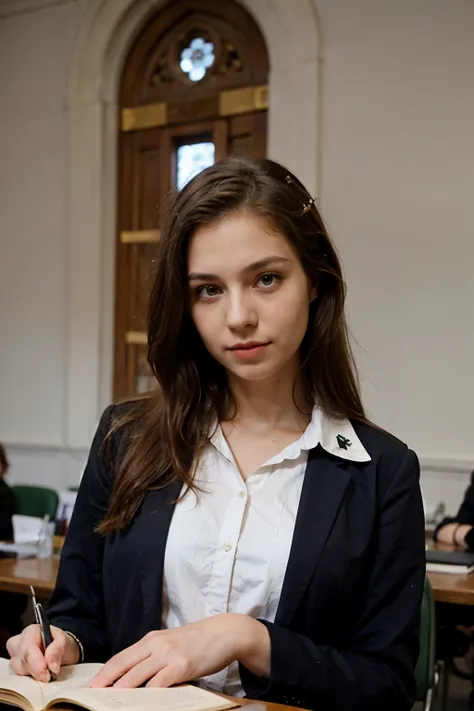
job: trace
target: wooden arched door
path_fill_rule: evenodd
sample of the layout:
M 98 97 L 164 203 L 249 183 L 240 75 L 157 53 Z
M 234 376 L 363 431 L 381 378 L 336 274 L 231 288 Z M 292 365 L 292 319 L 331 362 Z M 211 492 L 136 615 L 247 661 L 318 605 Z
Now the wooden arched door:
M 252 17 L 238 4 L 230 0 L 174 0 L 147 23 L 131 48 L 123 70 L 120 92 L 121 124 L 119 143 L 116 270 L 114 396 L 119 399 L 148 391 L 153 384 L 146 360 L 146 306 L 149 293 L 153 245 L 159 238 L 156 218 L 159 204 L 170 189 L 181 187 L 192 174 L 230 152 L 243 152 L 264 156 L 266 151 L 268 57 L 264 38 Z

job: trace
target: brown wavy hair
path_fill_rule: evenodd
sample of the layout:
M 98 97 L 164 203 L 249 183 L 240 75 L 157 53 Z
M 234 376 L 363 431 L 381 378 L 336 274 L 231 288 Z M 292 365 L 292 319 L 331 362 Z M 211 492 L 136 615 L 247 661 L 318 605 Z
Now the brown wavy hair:
M 196 491 L 193 479 L 195 468 L 215 420 L 231 419 L 235 414 L 235 404 L 228 387 L 226 371 L 206 350 L 191 318 L 188 300 L 187 258 L 189 242 L 198 229 L 236 211 L 246 211 L 261 216 L 292 243 L 310 280 L 317 287 L 318 297 L 310 304 L 308 327 L 300 349 L 300 373 L 304 390 L 311 402 L 317 401 L 326 414 L 334 418 L 349 418 L 365 421 L 356 370 L 348 336 L 344 308 L 346 290 L 339 258 L 311 196 L 299 180 L 280 164 L 266 159 L 246 157 L 229 157 L 201 172 L 174 197 L 163 224 L 157 259 L 157 269 L 148 308 L 148 361 L 159 385 L 156 391 L 131 403 L 113 422 L 109 435 L 125 427 L 126 447 L 119 461 L 107 516 L 97 529 L 102 533 L 126 528 L 131 523 L 147 492 L 177 480 Z

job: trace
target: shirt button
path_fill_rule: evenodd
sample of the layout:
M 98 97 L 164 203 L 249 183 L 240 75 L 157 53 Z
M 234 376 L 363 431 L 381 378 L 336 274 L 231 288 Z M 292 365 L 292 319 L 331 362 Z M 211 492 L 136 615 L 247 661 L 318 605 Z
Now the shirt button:
M 224 545 L 224 549 L 227 553 L 228 552 L 232 549 L 232 544 L 230 542 L 226 542 Z
M 241 499 L 245 498 L 245 492 L 243 491 L 242 490 L 239 494 L 239 496 Z

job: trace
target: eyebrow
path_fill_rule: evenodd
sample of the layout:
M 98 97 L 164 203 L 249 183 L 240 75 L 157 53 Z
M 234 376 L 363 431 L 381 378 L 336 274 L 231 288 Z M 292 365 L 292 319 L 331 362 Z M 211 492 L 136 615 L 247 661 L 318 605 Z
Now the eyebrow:
M 249 264 L 243 269 L 243 273 L 249 273 L 275 265 L 288 263 L 291 261 L 286 258 L 278 256 L 271 256 Z M 219 279 L 218 275 L 207 273 L 199 273 L 193 272 L 188 275 L 188 281 L 210 281 Z

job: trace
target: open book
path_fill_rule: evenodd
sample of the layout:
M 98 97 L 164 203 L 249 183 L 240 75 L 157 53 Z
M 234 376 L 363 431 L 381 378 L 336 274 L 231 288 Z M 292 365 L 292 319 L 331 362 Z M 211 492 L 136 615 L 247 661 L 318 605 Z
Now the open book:
M 0 703 L 7 703 L 27 711 L 43 711 L 56 705 L 73 704 L 89 711 L 131 711 L 135 709 L 139 711 L 218 711 L 234 707 L 238 704 L 193 685 L 184 685 L 168 688 L 115 689 L 114 687 L 94 689 L 88 687 L 89 682 L 103 665 L 99 664 L 86 664 L 62 667 L 55 682 L 41 683 L 30 677 L 15 675 L 9 668 L 8 660 L 0 659 Z

